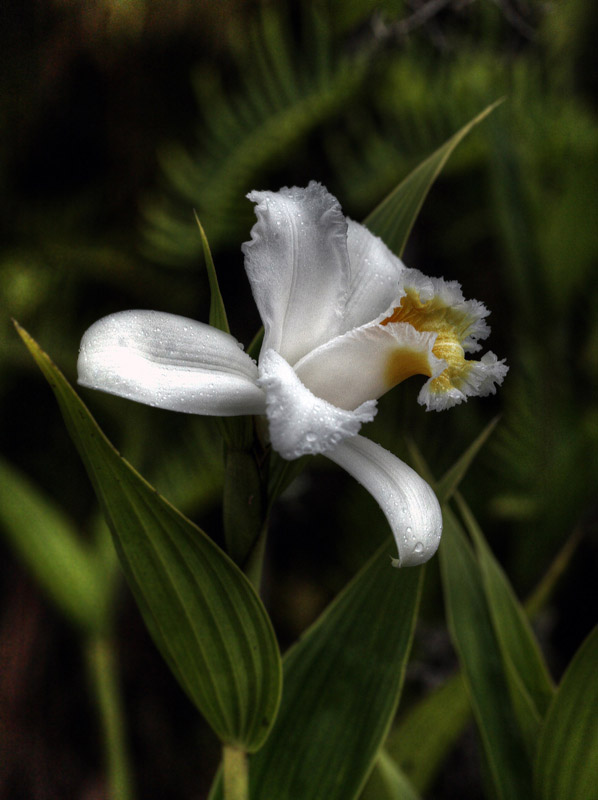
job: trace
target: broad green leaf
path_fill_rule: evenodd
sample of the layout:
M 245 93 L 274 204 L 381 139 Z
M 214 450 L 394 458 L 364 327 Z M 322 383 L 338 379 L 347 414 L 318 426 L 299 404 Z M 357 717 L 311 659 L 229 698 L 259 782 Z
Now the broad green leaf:
M 358 795 L 396 710 L 418 610 L 423 569 L 396 571 L 390 565 L 388 547 L 384 545 L 285 657 L 284 663 L 285 687 L 279 716 L 269 743 L 251 762 L 250 782 L 255 800 L 294 800 L 300 796 L 316 800 L 347 800 Z
M 410 782 L 398 765 L 383 748 L 378 755 L 375 766 L 369 778 L 360 800 L 419 800 L 419 796 Z
M 381 238 L 391 250 L 401 256 L 412 228 L 430 188 L 440 173 L 449 157 L 457 146 L 473 127 L 483 120 L 503 100 L 499 100 L 488 107 L 462 128 L 415 169 L 376 207 L 363 222 L 370 230 Z
M 227 333 L 230 333 L 229 325 L 223 299 L 220 290 L 216 271 L 208 241 L 205 232 L 197 214 L 195 212 L 195 219 L 199 230 L 210 289 L 211 298 L 209 316 L 209 324 Z
M 515 702 L 521 705 L 524 714 L 527 707 L 536 718 L 538 723 L 545 715 L 554 694 L 554 686 L 527 617 L 506 576 L 487 544 L 480 528 L 464 499 L 458 493 L 456 500 L 465 525 L 473 540 L 496 635 L 500 646 L 507 674 L 511 683 Z M 530 743 L 534 752 L 537 739 L 537 726 L 524 720 L 523 724 L 533 737 Z
M 85 544 L 69 519 L 59 507 L 7 462 L 0 458 L 0 524 L 18 555 L 54 603 L 75 623 L 88 632 L 105 628 L 108 620 L 112 587 L 105 574 L 100 556 Z
M 471 706 L 467 689 L 461 674 L 456 674 L 437 689 L 426 696 L 405 715 L 392 730 L 385 744 L 385 749 L 395 761 L 416 790 L 421 793 L 425 793 L 433 782 L 447 756 L 471 719 Z
M 598 626 L 592 632 L 575 655 L 560 683 L 544 723 L 538 744 L 534 775 L 538 799 L 544 800 L 589 800 L 598 795 L 598 664 Z
M 251 751 L 262 745 L 274 720 L 280 696 L 281 668 L 276 640 L 266 611 L 246 577 L 210 538 L 161 497 L 117 452 L 103 434 L 80 399 L 48 357 L 22 328 L 17 329 L 54 391 L 67 426 L 85 464 L 110 527 L 122 565 L 150 633 L 179 682 L 221 739 Z
M 423 575 L 423 568 L 395 570 L 390 566 L 389 546 L 384 545 L 284 657 L 284 689 L 280 710 L 271 736 L 261 751 L 250 759 L 251 800 L 298 800 L 350 800 L 357 797 L 367 778 L 397 707 L 417 615 Z M 211 798 L 221 798 L 220 787 L 215 787 Z
M 499 643 L 496 636 L 479 565 L 461 527 L 452 511 L 445 507 L 443 536 L 439 550 L 441 571 L 449 628 L 463 671 L 493 784 L 498 798 L 502 800 L 528 800 L 531 796 L 531 771 L 526 755 L 524 742 L 515 716 Z

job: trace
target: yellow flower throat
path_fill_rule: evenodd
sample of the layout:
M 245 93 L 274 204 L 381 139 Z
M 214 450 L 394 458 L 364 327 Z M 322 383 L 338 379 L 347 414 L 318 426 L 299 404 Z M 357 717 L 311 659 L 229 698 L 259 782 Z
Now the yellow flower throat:
M 418 290 L 407 289 L 406 294 L 388 317 L 381 321 L 381 325 L 392 323 L 407 323 L 421 332 L 434 332 L 438 334 L 431 352 L 437 357 L 446 361 L 447 367 L 431 382 L 430 389 L 433 393 L 442 393 L 462 384 L 471 368 L 471 362 L 466 361 L 462 343 L 472 322 L 472 318 L 466 312 L 447 305 L 442 299 L 436 296 L 425 302 L 420 301 Z M 432 368 L 427 352 L 419 351 L 413 348 L 403 347 L 394 352 L 387 365 L 387 376 L 389 384 L 393 386 L 413 375 L 420 374 L 432 377 Z

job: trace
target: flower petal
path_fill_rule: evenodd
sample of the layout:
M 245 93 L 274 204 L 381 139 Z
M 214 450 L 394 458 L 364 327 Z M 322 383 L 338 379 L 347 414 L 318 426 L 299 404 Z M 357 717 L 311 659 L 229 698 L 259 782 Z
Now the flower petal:
M 375 322 L 339 336 L 308 354 L 295 365 L 295 370 L 302 383 L 316 395 L 341 408 L 352 410 L 367 400 L 376 399 L 405 379 L 416 374 L 438 376 L 447 364 L 432 353 L 437 333 L 420 331 L 405 323 L 381 325 Z
M 258 204 L 255 209 L 258 221 L 252 230 L 252 239 L 243 245 L 245 264 L 255 300 L 265 328 L 263 351 L 274 348 L 292 365 L 312 348 L 340 333 L 341 313 L 348 287 L 349 271 L 347 247 L 347 225 L 337 200 L 318 183 L 311 182 L 307 188 L 283 188 L 279 192 L 253 191 L 247 197 Z
M 504 359 L 499 360 L 494 353 L 488 352 L 478 361 L 467 361 L 469 368 L 458 387 L 453 383 L 449 385 L 442 380 L 442 375 L 436 378 L 432 378 L 425 383 L 418 396 L 418 402 L 429 410 L 441 411 L 465 401 L 471 396 L 484 396 L 496 393 L 496 386 L 501 384 L 509 369 Z
M 399 556 L 397 566 L 415 566 L 423 563 L 432 557 L 438 548 L 442 529 L 442 516 L 440 506 L 432 489 L 414 470 L 381 446 L 361 436 L 357 436 L 343 442 L 324 454 L 346 470 L 374 496 L 388 520 L 397 544 Z
M 490 314 L 483 304 L 476 300 L 465 300 L 457 281 L 448 282 L 440 278 L 429 278 L 416 270 L 405 269 L 401 277 L 401 285 L 403 293 L 386 318 L 381 320 L 381 326 L 402 323 L 407 323 L 419 331 L 437 334 L 433 349 L 434 355 L 446 365 L 442 372 L 431 376 L 421 390 L 418 401 L 429 409 L 442 410 L 463 402 L 468 396 L 492 394 L 508 372 L 508 367 L 492 353 L 488 353 L 480 361 L 466 359 L 464 354 L 481 350 L 477 339 L 483 339 L 491 332 L 485 318 Z
M 167 313 L 135 310 L 117 313 L 100 319 L 87 330 L 82 339 L 78 363 L 78 382 L 82 385 L 161 408 L 190 413 L 221 416 L 265 413 L 265 396 L 256 384 L 258 368 L 232 336 L 200 322 Z
M 358 327 L 377 318 L 400 296 L 399 287 L 399 278 L 405 267 L 400 259 L 392 253 L 382 240 L 370 232 L 366 227 L 348 219 L 348 235 L 347 239 L 350 267 L 350 284 L 344 312 L 344 331 Z
M 345 438 L 355 436 L 363 423 L 371 421 L 376 414 L 376 403 L 372 401 L 362 404 L 353 411 L 343 410 L 312 394 L 301 382 L 290 365 L 275 350 L 269 350 L 260 358 L 259 383 L 266 393 L 266 409 L 272 446 L 284 459 L 292 460 L 306 454 L 325 453 L 336 446 Z

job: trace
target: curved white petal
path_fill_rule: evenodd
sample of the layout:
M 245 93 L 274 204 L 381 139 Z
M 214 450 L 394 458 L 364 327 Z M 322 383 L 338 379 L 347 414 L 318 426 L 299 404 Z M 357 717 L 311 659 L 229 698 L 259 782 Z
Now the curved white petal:
M 344 314 L 344 331 L 358 327 L 375 319 L 400 298 L 399 279 L 405 267 L 401 260 L 391 252 L 381 239 L 373 234 L 364 226 L 347 219 L 348 227 L 347 241 L 350 266 L 350 284 Z
M 320 184 L 311 182 L 307 188 L 283 188 L 279 192 L 253 191 L 247 197 L 258 204 L 255 209 L 258 220 L 251 231 L 252 239 L 243 245 L 246 269 L 265 330 L 263 350 L 274 349 L 292 364 L 312 349 L 340 332 L 341 314 L 348 286 L 347 226 L 337 200 Z
M 341 409 L 312 394 L 301 382 L 290 365 L 275 351 L 269 350 L 260 358 L 259 373 L 259 384 L 266 392 L 266 409 L 272 446 L 284 459 L 292 460 L 306 454 L 325 453 L 336 446 L 345 438 L 355 436 L 363 423 L 371 421 L 376 413 L 375 401 L 364 403 L 353 411 Z
M 442 530 L 442 516 L 439 503 L 431 487 L 411 468 L 384 448 L 361 436 L 357 436 L 343 442 L 324 454 L 346 470 L 374 496 L 388 520 L 398 547 L 398 566 L 415 566 L 423 563 L 433 556 L 438 547 Z
M 78 384 L 161 408 L 190 413 L 221 416 L 265 413 L 265 396 L 256 384 L 258 371 L 254 362 L 232 336 L 203 323 L 175 315 L 153 311 L 134 310 L 117 313 L 100 319 L 87 330 L 82 339 L 78 363 Z
M 384 326 L 373 322 L 338 337 L 314 350 L 298 362 L 294 368 L 302 383 L 316 395 L 341 408 L 353 409 L 367 400 L 376 399 L 405 379 L 417 373 L 436 377 L 446 366 L 444 361 L 436 357 L 432 351 L 436 338 L 436 333 L 419 331 L 410 325 L 403 323 L 391 323 Z

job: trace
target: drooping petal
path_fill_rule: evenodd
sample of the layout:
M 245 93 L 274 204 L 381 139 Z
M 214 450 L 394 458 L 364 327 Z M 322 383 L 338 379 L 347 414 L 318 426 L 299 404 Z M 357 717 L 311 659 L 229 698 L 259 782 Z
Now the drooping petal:
M 376 402 L 372 401 L 364 403 L 353 411 L 344 410 L 316 396 L 303 385 L 290 365 L 275 350 L 267 350 L 260 359 L 259 372 L 259 384 L 266 393 L 266 409 L 272 446 L 284 459 L 292 460 L 307 454 L 325 453 L 345 439 L 356 435 L 363 423 L 371 421 L 376 414 Z
M 369 491 L 377 501 L 388 520 L 397 544 L 399 557 L 397 566 L 415 566 L 423 563 L 433 556 L 438 547 L 442 530 L 442 516 L 438 501 L 431 487 L 411 468 L 387 450 L 364 437 L 359 435 L 344 441 L 335 448 L 324 454 L 342 467 Z
M 295 370 L 302 383 L 316 395 L 344 409 L 353 409 L 367 400 L 376 399 L 405 379 L 416 374 L 438 376 L 447 364 L 435 356 L 433 350 L 437 334 L 432 332 L 421 332 L 409 324 L 401 323 L 383 325 L 375 322 L 344 334 L 321 346 L 307 355 L 295 365 Z
M 253 226 L 251 240 L 243 245 L 246 269 L 265 330 L 263 350 L 275 349 L 292 365 L 312 349 L 340 332 L 341 314 L 348 287 L 349 269 L 347 247 L 347 225 L 337 200 L 320 184 L 311 182 L 307 188 L 283 188 L 279 192 L 253 191 L 248 196 L 256 205 L 257 224 Z
M 117 313 L 100 319 L 87 330 L 82 339 L 78 363 L 78 382 L 82 385 L 161 408 L 190 413 L 221 416 L 265 413 L 265 395 L 257 385 L 257 366 L 232 336 L 203 323 L 175 315 L 153 311 L 134 310 Z
M 375 319 L 387 309 L 400 296 L 399 287 L 399 277 L 405 268 L 401 260 L 391 252 L 381 239 L 370 232 L 366 227 L 348 219 L 348 235 L 347 239 L 350 267 L 350 285 L 344 312 L 343 332 L 359 327 Z

